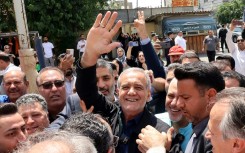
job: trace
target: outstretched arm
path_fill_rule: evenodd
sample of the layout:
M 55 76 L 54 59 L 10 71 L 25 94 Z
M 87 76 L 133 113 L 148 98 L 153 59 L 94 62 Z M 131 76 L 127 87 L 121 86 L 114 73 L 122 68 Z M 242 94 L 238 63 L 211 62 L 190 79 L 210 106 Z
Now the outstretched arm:
M 102 18 L 102 14 L 99 14 L 96 19 L 93 25 L 88 34 L 87 38 L 87 42 L 83 56 L 80 62 L 80 63 L 83 68 L 90 67 L 96 64 L 97 60 L 100 56 L 102 54 L 110 52 L 112 50 L 118 46 L 120 46 L 120 42 L 111 42 L 113 37 L 115 36 L 122 24 L 122 21 L 120 20 L 113 26 L 118 15 L 117 11 L 112 13 L 109 11 L 105 14 L 104 18 Z
M 157 56 L 148 36 L 145 24 L 145 20 L 144 13 L 143 11 L 138 11 L 138 20 L 137 18 L 134 22 L 134 26 L 135 26 L 140 37 L 142 46 L 142 50 L 144 54 L 146 61 L 147 67 L 148 69 L 153 71 L 154 75 L 154 77 L 160 77 L 165 78 L 165 70 L 164 72 L 163 66 L 160 62 Z M 143 41 L 145 42 L 147 43 L 143 44 Z

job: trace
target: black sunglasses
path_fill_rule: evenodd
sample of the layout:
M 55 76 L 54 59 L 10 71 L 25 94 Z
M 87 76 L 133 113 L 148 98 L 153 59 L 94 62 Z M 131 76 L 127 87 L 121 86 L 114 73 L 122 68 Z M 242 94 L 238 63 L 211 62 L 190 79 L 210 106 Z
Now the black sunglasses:
M 54 84 L 56 88 L 62 87 L 64 85 L 64 81 L 62 80 L 56 80 L 53 82 L 46 82 L 42 84 L 39 85 L 39 88 L 41 86 L 45 89 L 52 89 L 52 88 Z
M 240 39 L 238 40 L 236 41 L 238 42 L 244 42 L 244 39 Z

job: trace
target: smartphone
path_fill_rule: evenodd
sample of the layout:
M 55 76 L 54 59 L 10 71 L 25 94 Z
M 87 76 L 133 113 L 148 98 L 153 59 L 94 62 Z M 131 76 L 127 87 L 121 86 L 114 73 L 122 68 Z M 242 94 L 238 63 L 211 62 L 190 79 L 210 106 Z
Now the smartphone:
M 72 54 L 70 55 L 74 56 L 74 49 L 66 49 L 66 54 Z
M 136 41 L 135 41 L 131 44 L 134 46 L 138 46 L 138 42 Z

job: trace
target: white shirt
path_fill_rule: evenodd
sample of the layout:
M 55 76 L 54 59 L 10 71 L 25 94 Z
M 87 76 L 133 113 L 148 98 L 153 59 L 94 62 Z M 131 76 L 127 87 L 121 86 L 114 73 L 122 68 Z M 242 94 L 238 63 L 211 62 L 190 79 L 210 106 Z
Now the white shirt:
M 186 49 L 186 40 L 184 38 L 177 35 L 175 39 L 175 45 L 181 46 L 185 51 Z
M 86 43 L 86 42 L 85 38 L 84 40 L 80 40 L 77 45 L 77 50 L 81 51 L 79 52 L 84 52 Z M 84 45 L 84 46 L 83 47 L 83 45 Z
M 76 78 L 74 75 L 73 77 L 70 82 L 68 79 L 65 79 L 65 83 L 66 93 L 66 97 L 67 97 L 72 94 L 73 94 L 73 90 L 75 87 Z
M 54 47 L 52 43 L 50 42 L 46 42 L 42 43 L 42 44 L 44 51 L 45 54 L 44 55 L 45 58 L 49 58 L 53 57 L 53 53 L 52 50 Z
M 231 56 L 234 58 L 235 62 L 235 71 L 236 71 L 242 74 L 243 75 L 245 75 L 245 50 L 239 50 L 238 46 L 232 41 L 232 31 L 228 30 L 226 37 L 227 46 L 228 46 L 230 53 L 231 51 Z

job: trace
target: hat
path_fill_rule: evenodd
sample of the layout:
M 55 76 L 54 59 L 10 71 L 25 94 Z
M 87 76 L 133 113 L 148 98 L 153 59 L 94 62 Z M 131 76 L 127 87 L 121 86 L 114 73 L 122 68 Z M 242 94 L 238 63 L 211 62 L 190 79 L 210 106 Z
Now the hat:
M 168 56 L 169 54 L 169 56 L 174 55 L 180 55 L 184 54 L 184 49 L 180 46 L 174 46 L 170 48 Z

